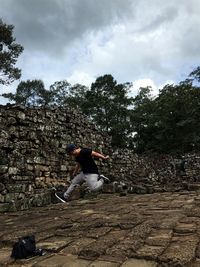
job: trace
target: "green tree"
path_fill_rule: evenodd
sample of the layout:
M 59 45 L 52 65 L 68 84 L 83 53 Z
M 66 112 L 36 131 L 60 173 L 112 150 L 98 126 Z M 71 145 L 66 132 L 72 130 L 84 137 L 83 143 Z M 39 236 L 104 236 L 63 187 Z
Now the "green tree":
M 189 75 L 189 78 L 193 81 L 195 81 L 200 82 L 200 66 L 197 67 L 197 68 L 192 71 Z
M 54 84 L 50 86 L 50 92 L 52 97 L 50 105 L 62 106 L 66 106 L 74 108 L 78 108 L 82 110 L 84 112 L 85 110 L 84 105 L 85 107 L 86 95 L 87 90 L 88 92 L 88 87 L 85 86 L 80 84 L 71 85 L 70 83 L 65 80 L 61 81 L 58 81 L 54 83 Z
M 26 80 L 28 81 L 24 81 L 20 82 L 18 86 L 17 85 L 16 93 L 6 93 L 1 95 L 6 98 L 7 98 L 12 101 L 15 101 L 16 104 L 20 104 L 24 106 L 47 106 L 51 100 L 51 93 L 44 88 L 44 83 L 40 80 Z
M 57 81 L 53 84 L 50 87 L 51 101 L 49 103 L 52 107 L 52 105 L 59 106 L 66 106 L 68 102 L 69 92 L 69 90 L 71 86 L 72 85 L 65 80 L 61 80 L 63 81 Z
M 165 152 L 169 151 L 172 152 L 178 152 L 182 153 L 194 150 L 195 149 L 199 149 L 200 134 L 200 125 L 198 117 L 200 113 L 200 92 L 199 88 L 192 86 L 186 79 L 186 82 L 182 82 L 178 85 L 173 86 L 171 85 L 165 86 L 158 96 L 157 101 L 158 108 L 157 115 L 159 119 L 159 124 L 161 136 L 160 144 L 160 148 Z
M 68 106 L 75 108 L 77 108 L 77 107 L 83 111 L 83 113 L 86 113 L 87 109 L 87 105 L 88 103 L 87 98 L 87 94 L 89 90 L 89 88 L 88 87 L 80 84 L 74 84 L 76 85 L 72 85 L 69 89 L 68 102 Z
M 152 88 L 150 87 L 141 87 L 138 94 L 133 100 L 134 109 L 132 110 L 131 115 L 131 120 L 132 130 L 134 134 L 134 136 L 132 139 L 132 145 L 135 150 L 139 153 L 143 152 L 151 148 L 152 137 L 155 133 L 154 129 L 155 127 L 155 123 L 154 119 L 155 113 L 155 104 L 153 98 L 151 94 Z
M 72 85 L 65 80 L 56 82 L 50 86 L 49 90 L 45 90 L 44 83 L 40 80 L 28 80 L 26 81 L 22 81 L 18 86 L 15 93 L 5 93 L 1 95 L 6 98 L 7 98 L 11 101 L 13 101 L 17 104 L 20 104 L 26 106 L 55 106 L 60 107 L 66 106 L 75 108 L 80 107 L 78 108 L 84 111 L 85 94 L 88 88 L 82 85 L 78 84 L 72 86 Z
M 186 79 L 185 81 L 181 82 L 177 85 L 167 85 L 162 89 L 160 91 L 158 96 L 154 98 L 150 96 L 148 88 L 142 88 L 140 92 L 134 100 L 134 109 L 131 116 L 133 128 L 135 134 L 133 141 L 137 152 L 155 151 L 165 153 L 182 153 L 200 149 L 200 124 L 199 120 L 200 108 L 200 88 L 193 86 L 190 79 Z
M 23 47 L 15 42 L 15 38 L 13 36 L 13 30 L 14 26 L 13 25 L 9 25 L 5 24 L 0 18 L 0 84 L 7 85 L 20 78 L 21 76 L 21 71 L 19 68 L 15 67 L 15 65 L 19 56 L 22 52 L 23 51 Z
M 112 141 L 113 145 L 125 147 L 127 144 L 128 137 L 130 133 L 130 120 L 128 107 L 132 104 L 132 99 L 128 95 L 129 89 L 131 84 L 127 83 L 123 84 L 117 84 L 116 80 L 112 76 L 108 74 L 97 78 L 95 82 L 91 84 L 91 89 L 88 91 L 86 93 L 85 113 L 91 117 L 96 124 L 101 130 L 106 132 L 112 136 Z

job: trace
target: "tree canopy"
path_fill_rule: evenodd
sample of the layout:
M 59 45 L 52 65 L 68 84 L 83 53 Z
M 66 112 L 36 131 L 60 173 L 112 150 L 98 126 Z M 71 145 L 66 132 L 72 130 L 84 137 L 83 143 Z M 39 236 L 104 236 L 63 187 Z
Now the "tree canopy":
M 107 75 L 102 76 L 98 77 L 95 82 L 91 86 L 91 90 L 88 90 L 86 94 L 87 103 L 85 106 L 84 112 L 88 115 L 92 117 L 93 121 L 99 126 L 101 130 L 106 132 L 112 136 L 112 141 L 113 145 L 122 146 L 126 146 L 127 141 L 129 137 L 131 131 L 130 124 L 130 110 L 128 109 L 132 103 L 132 98 L 128 96 L 129 90 L 131 83 L 117 84 L 112 75 Z
M 23 47 L 15 42 L 15 38 L 13 36 L 13 32 L 14 26 L 12 25 L 8 25 L 3 22 L 1 18 L 0 20 L 0 84 L 7 85 L 20 78 L 21 76 L 21 71 L 19 68 L 15 67 L 15 65 L 19 56 L 22 52 L 23 51 Z
M 199 119 L 200 109 L 200 88 L 197 86 L 193 86 L 191 79 L 186 79 L 185 81 L 181 82 L 177 85 L 167 85 L 161 89 L 157 97 L 151 98 L 148 94 L 147 90 L 145 89 L 146 94 L 139 94 L 141 99 L 138 99 L 138 95 L 135 99 L 135 107 L 133 111 L 132 122 L 133 128 L 136 133 L 134 140 L 135 150 L 138 152 L 155 151 L 163 153 L 182 153 L 200 149 L 200 123 Z
M 50 91 L 46 90 L 44 87 L 44 83 L 40 80 L 29 80 L 25 81 L 21 81 L 17 87 L 16 92 L 15 94 L 11 93 L 5 93 L 1 95 L 6 98 L 7 98 L 12 101 L 13 101 L 17 104 L 18 104 L 29 107 L 30 106 L 45 106 L 50 100 Z

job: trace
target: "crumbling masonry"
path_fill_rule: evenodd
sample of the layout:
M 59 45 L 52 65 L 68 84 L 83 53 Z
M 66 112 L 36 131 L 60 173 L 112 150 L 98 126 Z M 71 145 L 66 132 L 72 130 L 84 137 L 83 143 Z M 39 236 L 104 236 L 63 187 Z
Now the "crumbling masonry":
M 101 132 L 89 119 L 80 112 L 76 110 L 70 110 L 66 108 L 27 108 L 10 104 L 5 106 L 0 106 L 0 212 L 16 210 L 23 210 L 28 209 L 33 206 L 43 206 L 51 203 L 52 189 L 54 187 L 66 186 L 70 179 L 70 174 L 73 167 L 74 163 L 65 152 L 66 144 L 73 142 L 78 145 L 91 147 L 94 150 L 110 155 L 111 159 L 106 163 L 98 161 L 99 168 L 104 174 L 110 177 L 112 181 L 118 181 L 103 189 L 106 192 L 112 192 L 120 188 L 120 182 L 126 184 L 128 188 L 128 193 L 148 193 L 168 191 L 176 191 L 184 189 L 189 190 L 195 189 L 199 187 L 198 181 L 200 180 L 200 155 L 196 154 L 185 155 L 175 158 L 171 156 L 155 155 L 138 156 L 129 150 L 112 149 L 110 139 L 106 134 Z

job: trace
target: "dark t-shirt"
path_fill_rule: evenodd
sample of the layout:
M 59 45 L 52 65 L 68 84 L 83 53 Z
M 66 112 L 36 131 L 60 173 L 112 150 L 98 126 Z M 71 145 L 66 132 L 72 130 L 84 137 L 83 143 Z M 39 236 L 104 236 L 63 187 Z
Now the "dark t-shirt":
M 98 174 L 98 169 L 96 164 L 93 159 L 91 155 L 92 151 L 92 149 L 86 148 L 81 148 L 81 150 L 78 156 L 74 158 L 76 159 L 76 160 L 81 166 L 83 173 L 93 173 Z

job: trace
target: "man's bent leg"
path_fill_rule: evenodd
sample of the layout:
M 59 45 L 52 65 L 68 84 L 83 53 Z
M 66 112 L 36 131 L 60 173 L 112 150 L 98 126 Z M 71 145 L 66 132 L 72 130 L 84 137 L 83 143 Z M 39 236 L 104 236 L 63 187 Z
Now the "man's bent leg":
M 101 189 L 103 185 L 104 182 L 103 179 L 98 180 L 99 176 L 98 174 L 84 174 L 86 183 L 88 187 L 89 187 L 91 191 L 97 191 Z
M 72 181 L 66 192 L 64 192 L 64 197 L 67 199 L 69 199 L 70 196 L 74 190 L 77 185 L 79 185 L 85 181 L 84 179 L 84 175 L 81 171 L 81 173 L 75 176 Z

